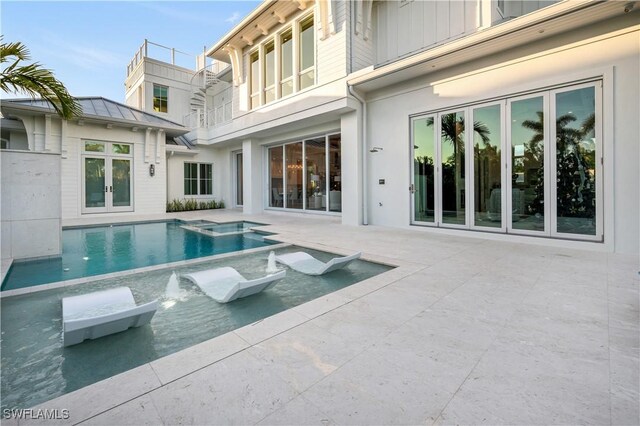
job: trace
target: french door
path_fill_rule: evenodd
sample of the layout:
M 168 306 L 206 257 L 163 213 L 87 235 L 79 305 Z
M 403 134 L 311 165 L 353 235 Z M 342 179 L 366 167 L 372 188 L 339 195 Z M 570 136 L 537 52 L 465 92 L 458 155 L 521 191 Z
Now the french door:
M 82 156 L 82 188 L 83 192 L 82 203 L 82 213 L 93 213 L 133 211 L 132 149 L 132 145 L 95 141 L 84 141 L 84 152 Z
M 416 225 L 476 229 L 486 231 L 602 241 L 602 171 L 601 82 L 597 81 L 532 94 L 411 117 L 411 147 L 413 172 L 411 178 L 411 223 Z

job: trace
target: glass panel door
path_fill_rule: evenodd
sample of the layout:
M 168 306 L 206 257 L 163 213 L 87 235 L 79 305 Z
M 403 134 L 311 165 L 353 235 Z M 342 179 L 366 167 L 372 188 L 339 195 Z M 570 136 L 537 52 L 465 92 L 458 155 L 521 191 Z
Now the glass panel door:
M 435 219 L 435 153 L 435 116 L 413 118 L 412 124 L 413 180 L 412 185 L 413 197 L 412 222 L 421 222 L 434 223 Z
M 131 203 L 132 199 L 131 194 L 132 187 L 131 172 L 131 160 L 125 159 L 115 159 L 111 159 L 111 185 L 109 185 L 109 192 L 112 193 L 112 204 L 113 210 L 119 210 L 116 208 L 127 207 L 125 208 L 131 207 Z
M 284 199 L 285 195 L 284 192 L 283 169 L 283 146 L 278 146 L 269 149 L 269 180 L 270 184 L 269 203 L 269 207 L 284 207 Z
M 580 236 L 597 237 L 600 233 L 598 224 L 600 219 L 597 214 L 599 202 L 597 187 L 599 148 L 599 116 L 596 112 L 596 86 L 590 84 L 579 88 L 557 91 L 553 94 L 552 112 L 555 118 L 551 134 L 555 134 L 554 174 L 556 178 L 555 185 L 552 189 L 552 198 L 555 204 L 552 230 L 556 233 L 571 234 L 575 237 Z
M 326 187 L 326 137 L 321 137 L 305 141 L 306 173 L 306 208 L 309 210 L 316 210 L 325 211 L 327 206 Z
M 236 185 L 236 206 L 243 206 L 243 155 L 241 151 L 240 153 L 236 153 L 235 157 Z
M 471 165 L 471 174 L 473 178 L 473 227 L 503 228 L 502 213 L 503 200 L 502 181 L 502 166 L 503 162 L 501 158 L 503 137 L 502 124 L 502 104 L 494 104 L 473 108 L 471 120 L 474 126 L 473 139 L 473 159 Z
M 441 212 L 443 224 L 465 225 L 465 127 L 465 111 L 458 111 L 440 115 L 440 139 L 441 193 Z
M 547 210 L 547 196 L 545 186 L 545 169 L 546 133 L 544 121 L 545 115 L 545 95 L 509 101 L 510 171 L 509 191 L 510 195 L 508 206 L 510 219 L 508 223 L 509 229 L 521 233 L 541 233 L 549 230 L 546 224 Z
M 302 150 L 302 142 L 298 142 L 285 145 L 286 179 L 286 192 L 285 207 L 293 209 L 303 209 L 303 173 Z
M 106 211 L 106 196 L 108 188 L 106 181 L 106 158 L 98 158 L 84 157 L 84 206 L 87 211 Z
M 341 134 L 335 134 L 328 137 L 329 190 L 329 211 L 336 212 L 341 212 L 341 182 L 342 178 L 341 171 Z

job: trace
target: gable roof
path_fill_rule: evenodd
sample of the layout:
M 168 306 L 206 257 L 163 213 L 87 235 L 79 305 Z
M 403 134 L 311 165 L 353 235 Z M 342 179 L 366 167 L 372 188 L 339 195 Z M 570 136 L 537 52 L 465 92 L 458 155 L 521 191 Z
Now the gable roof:
M 153 127 L 187 133 L 189 129 L 180 124 L 109 99 L 101 97 L 79 97 L 75 99 L 79 102 L 83 112 L 81 118 L 96 119 L 103 121 L 125 122 L 134 125 Z M 20 98 L 18 99 L 3 99 L 0 103 L 1 107 L 16 107 L 33 111 L 48 112 L 55 113 L 53 106 L 49 101 L 42 99 Z

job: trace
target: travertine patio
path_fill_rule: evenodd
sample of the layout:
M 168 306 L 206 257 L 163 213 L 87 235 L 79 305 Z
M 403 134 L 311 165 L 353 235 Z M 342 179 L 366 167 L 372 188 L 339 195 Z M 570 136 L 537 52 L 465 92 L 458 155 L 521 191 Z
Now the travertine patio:
M 43 404 L 41 408 L 70 409 L 70 419 L 58 423 L 107 424 L 521 424 L 639 424 L 639 357 L 638 257 L 482 239 L 471 233 L 466 236 L 452 236 L 414 230 L 341 226 L 336 219 L 278 215 L 249 216 L 228 212 L 192 213 L 190 217 L 217 220 L 245 219 L 267 222 L 282 241 L 343 253 L 363 251 L 367 259 L 400 265 L 392 271 L 175 354 Z

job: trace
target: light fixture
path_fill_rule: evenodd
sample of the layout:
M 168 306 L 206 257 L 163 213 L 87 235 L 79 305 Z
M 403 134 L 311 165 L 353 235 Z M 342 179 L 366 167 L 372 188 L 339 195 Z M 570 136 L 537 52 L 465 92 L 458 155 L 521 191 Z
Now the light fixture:
M 634 9 L 635 3 L 636 2 L 630 2 L 626 4 L 624 8 L 624 13 L 628 13 L 632 11 Z
M 152 178 L 155 174 L 155 168 L 154 164 L 151 164 L 149 168 L 149 173 Z
M 381 147 L 373 147 L 370 151 L 371 153 L 375 153 L 383 150 L 383 148 Z

